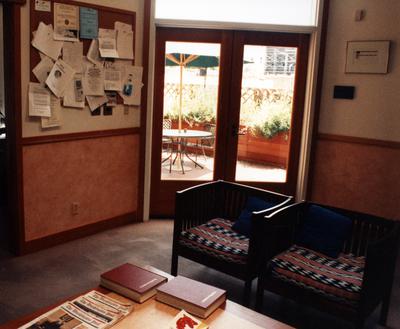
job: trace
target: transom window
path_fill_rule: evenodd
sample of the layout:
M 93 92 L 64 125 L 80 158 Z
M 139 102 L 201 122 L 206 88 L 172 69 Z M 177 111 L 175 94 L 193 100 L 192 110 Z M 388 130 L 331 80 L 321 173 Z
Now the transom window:
M 257 24 L 286 25 L 299 26 L 317 26 L 317 9 L 319 0 L 230 0 L 156 0 L 156 4 L 155 19 L 187 20 L 217 22 L 227 22 Z

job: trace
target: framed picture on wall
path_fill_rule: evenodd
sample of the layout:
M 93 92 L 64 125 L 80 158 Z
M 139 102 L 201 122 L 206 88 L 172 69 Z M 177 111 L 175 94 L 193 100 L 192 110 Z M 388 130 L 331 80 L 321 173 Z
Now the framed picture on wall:
M 347 41 L 347 51 L 345 73 L 360 73 L 383 74 L 388 73 L 389 51 L 391 41 L 385 40 L 383 41 Z

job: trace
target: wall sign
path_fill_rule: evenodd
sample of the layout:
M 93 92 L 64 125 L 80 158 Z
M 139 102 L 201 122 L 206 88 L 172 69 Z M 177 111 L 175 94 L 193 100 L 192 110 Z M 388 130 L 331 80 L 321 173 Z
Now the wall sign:
M 347 52 L 345 73 L 367 73 L 378 74 L 387 73 L 388 71 L 389 51 L 390 41 L 349 41 L 347 44 Z

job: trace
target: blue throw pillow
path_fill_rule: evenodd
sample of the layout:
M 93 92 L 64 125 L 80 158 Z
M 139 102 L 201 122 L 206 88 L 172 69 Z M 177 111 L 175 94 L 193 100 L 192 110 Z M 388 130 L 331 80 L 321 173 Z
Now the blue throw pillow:
M 343 244 L 348 237 L 351 231 L 352 221 L 348 218 L 340 214 L 325 208 L 311 204 L 306 213 L 306 218 L 302 229 L 297 238 L 297 244 L 321 253 L 333 258 L 337 258 L 342 249 Z
M 269 202 L 256 197 L 248 197 L 246 204 L 239 217 L 235 222 L 232 229 L 241 234 L 249 237 L 251 233 L 251 220 L 252 212 L 257 211 L 268 209 L 276 205 L 275 203 Z

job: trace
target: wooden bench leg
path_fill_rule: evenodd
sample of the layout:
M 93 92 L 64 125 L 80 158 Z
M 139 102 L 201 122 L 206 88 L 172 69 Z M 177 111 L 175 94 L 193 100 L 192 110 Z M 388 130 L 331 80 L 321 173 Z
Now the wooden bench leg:
M 178 255 L 174 250 L 172 254 L 171 267 L 171 275 L 175 276 L 177 275 L 178 267 Z
M 389 309 L 390 303 L 390 293 L 389 295 L 385 297 L 382 303 L 381 308 L 380 315 L 379 324 L 383 326 L 386 326 Z
M 248 306 L 250 302 L 251 291 L 252 285 L 252 279 L 245 281 L 244 291 L 243 300 L 243 304 L 244 306 Z
M 360 317 L 360 318 L 357 319 L 355 323 L 355 329 L 363 329 L 364 327 L 364 325 L 365 319 Z
M 264 294 L 264 288 L 263 281 L 261 277 L 259 277 L 257 281 L 256 301 L 255 309 L 257 312 L 261 312 L 262 310 Z

